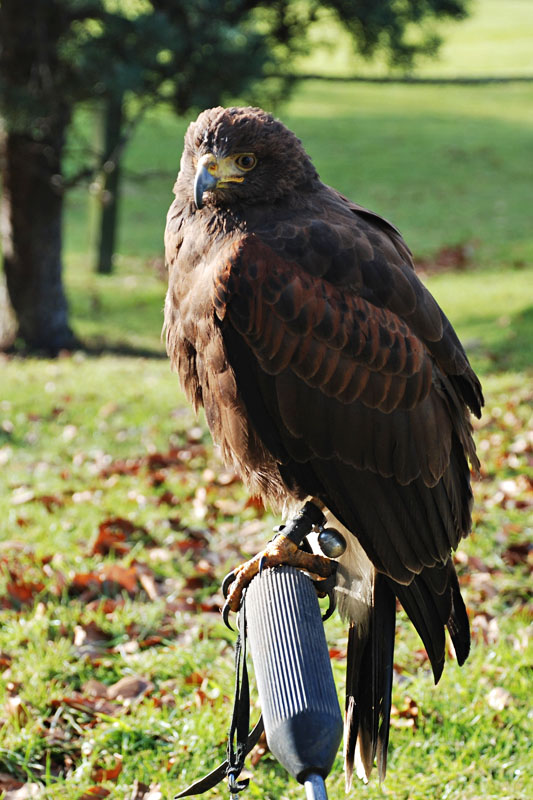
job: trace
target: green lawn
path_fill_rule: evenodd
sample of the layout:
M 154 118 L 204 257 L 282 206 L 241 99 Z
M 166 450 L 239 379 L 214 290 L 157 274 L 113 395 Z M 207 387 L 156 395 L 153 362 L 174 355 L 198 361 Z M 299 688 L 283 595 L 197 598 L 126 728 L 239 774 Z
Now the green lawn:
M 470 0 L 470 16 L 462 22 L 441 22 L 433 25 L 433 30 L 444 39 L 437 59 L 428 58 L 417 66 L 416 75 L 437 77 L 533 75 L 533 58 L 531 48 L 531 40 L 533 36 L 533 4 L 528 0 Z M 312 31 L 312 46 L 309 53 L 299 59 L 296 66 L 303 74 L 322 74 L 338 76 L 355 75 L 369 75 L 374 76 L 388 74 L 384 58 L 377 58 L 370 63 L 355 54 L 349 37 L 335 21 L 334 15 L 323 8 Z
M 69 195 L 65 234 L 65 270 L 73 327 L 90 346 L 89 351 L 53 360 L 1 357 L 0 462 L 4 476 L 0 491 L 0 792 L 35 783 L 36 796 L 53 799 L 106 797 L 139 800 L 153 783 L 150 800 L 169 797 L 222 760 L 231 710 L 233 635 L 221 625 L 220 578 L 244 555 L 255 552 L 278 520 L 250 505 L 240 484 L 218 463 L 203 423 L 196 423 L 170 371 L 160 338 L 165 287 L 161 235 L 187 123 L 160 111 L 145 118 L 128 150 L 117 270 L 111 277 L 93 275 L 94 207 L 85 187 Z M 420 262 L 427 283 L 455 325 L 484 383 L 488 406 L 476 433 L 484 473 L 476 485 L 475 530 L 457 553 L 458 569 L 473 628 L 473 650 L 462 670 L 451 657 L 438 688 L 434 688 L 419 640 L 408 621 L 399 618 L 395 671 L 393 724 L 387 781 L 353 786 L 352 795 L 370 800 L 524 800 L 531 791 L 531 693 L 530 598 L 533 491 L 533 228 L 531 224 L 533 88 L 525 85 L 473 87 L 369 86 L 308 82 L 277 113 L 299 134 L 325 181 L 397 223 Z M 519 6 L 531 22 L 530 4 L 515 0 L 494 25 L 495 2 L 484 0 L 475 25 L 456 26 L 440 70 L 467 71 L 466 50 L 502 39 L 507 70 L 526 70 L 515 14 Z M 302 798 L 302 790 L 267 753 L 250 772 L 253 781 L 243 798 Z M 340 696 L 343 690 L 346 630 L 336 617 L 326 624 Z M 330 799 L 345 797 L 340 755 L 328 781 Z M 93 137 L 90 117 L 80 113 L 72 140 L 74 146 Z M 506 41 L 511 28 L 516 56 Z

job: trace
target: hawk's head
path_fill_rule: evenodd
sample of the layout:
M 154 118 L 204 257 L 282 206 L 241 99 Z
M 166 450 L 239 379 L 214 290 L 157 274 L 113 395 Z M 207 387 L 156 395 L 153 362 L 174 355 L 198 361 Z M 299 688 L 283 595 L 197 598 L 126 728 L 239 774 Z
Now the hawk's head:
M 187 130 L 177 190 L 193 199 L 198 209 L 204 205 L 229 206 L 235 203 L 271 203 L 299 189 L 303 189 L 319 178 L 299 139 L 280 122 L 259 108 L 248 107 L 218 108 L 203 111 Z

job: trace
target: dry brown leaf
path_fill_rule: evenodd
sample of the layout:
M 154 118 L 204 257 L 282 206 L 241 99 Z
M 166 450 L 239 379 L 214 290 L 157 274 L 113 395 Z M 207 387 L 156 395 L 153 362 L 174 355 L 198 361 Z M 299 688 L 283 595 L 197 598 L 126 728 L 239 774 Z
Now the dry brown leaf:
M 329 656 L 331 660 L 341 660 L 346 658 L 346 649 L 342 648 L 331 647 L 329 650 Z
M 65 502 L 61 496 L 57 495 L 40 495 L 33 498 L 35 502 L 39 502 L 43 504 L 48 512 L 52 512 L 55 508 L 64 506 Z
M 154 574 L 150 572 L 144 571 L 139 575 L 139 580 L 140 584 L 148 596 L 150 600 L 154 601 L 158 599 L 161 595 L 160 590 L 156 582 Z
M 185 684 L 189 685 L 193 685 L 200 686 L 204 681 L 206 677 L 205 673 L 195 672 L 191 672 L 185 679 Z
M 502 554 L 503 559 L 511 566 L 515 566 L 519 564 L 528 564 L 530 569 L 533 569 L 533 544 L 527 541 L 511 544 Z
M 18 789 L 23 786 L 23 781 L 16 778 L 12 775 L 4 772 L 0 772 L 0 792 L 7 792 Z
M 39 798 L 42 794 L 42 786 L 37 783 L 25 783 L 20 788 L 7 791 L 2 800 L 29 800 L 32 798 Z
M 107 564 L 100 570 L 87 573 L 77 573 L 73 576 L 69 588 L 71 594 L 80 595 L 87 602 L 98 597 L 101 593 L 114 594 L 124 591 L 133 596 L 139 588 L 138 577 L 138 571 L 136 566 L 124 567 L 118 564 Z
M 18 577 L 14 577 L 14 579 L 7 584 L 6 589 L 8 595 L 11 601 L 11 606 L 17 608 L 23 605 L 28 605 L 34 602 L 35 595 L 43 591 L 45 587 L 43 583 L 39 582 L 27 582 Z
M 403 706 L 400 710 L 396 705 L 391 705 L 391 726 L 398 728 L 410 728 L 415 729 L 417 725 L 419 710 L 417 703 L 410 697 L 406 694 Z
M 12 662 L 12 656 L 9 654 L 4 652 L 0 652 L 0 670 L 4 670 L 9 668 Z
M 15 719 L 20 726 L 23 726 L 27 721 L 29 716 L 27 707 L 22 700 L 20 696 L 16 695 L 7 698 L 4 707 L 6 713 L 11 719 Z
M 104 521 L 100 524 L 97 537 L 90 551 L 90 555 L 107 555 L 112 552 L 123 555 L 130 550 L 130 546 L 127 542 L 127 538 L 133 531 L 135 527 L 130 521 L 120 518 L 113 518 Z
M 220 498 L 215 501 L 214 505 L 223 515 L 228 516 L 237 516 L 241 514 L 243 510 L 243 506 L 242 502 L 238 502 L 230 498 Z
M 165 490 L 159 497 L 157 501 L 157 505 L 161 505 L 165 504 L 171 506 L 176 506 L 180 504 L 180 499 L 169 490 Z
M 502 711 L 512 703 L 512 696 L 510 692 L 502 687 L 495 687 L 487 694 L 487 703 L 489 707 L 496 711 Z
M 91 776 L 92 780 L 98 783 L 108 780 L 116 780 L 121 773 L 123 765 L 121 755 L 115 754 L 116 763 L 110 767 L 102 767 L 95 765 L 92 771 Z
M 267 754 L 269 750 L 265 732 L 263 731 L 257 743 L 250 753 L 250 759 L 252 766 L 256 767 L 259 762 L 263 756 Z
M 264 515 L 265 511 L 265 507 L 262 498 L 259 496 L 250 496 L 247 500 L 244 506 L 245 509 L 250 508 L 254 508 L 260 516 Z
M 108 687 L 107 696 L 110 699 L 123 700 L 121 701 L 137 699 L 145 696 L 153 691 L 154 685 L 151 681 L 141 676 L 125 676 L 115 683 Z
M 108 686 L 101 682 L 93 678 L 91 678 L 82 686 L 82 690 L 84 694 L 90 697 L 96 697 L 107 698 Z
M 144 795 L 143 800 L 163 800 L 163 795 L 161 790 L 159 784 L 153 784 L 149 787 L 149 791 Z
M 92 648 L 99 651 L 106 650 L 111 636 L 105 632 L 93 621 L 82 625 L 76 625 L 74 629 L 74 645 L 78 648 Z
M 125 796 L 124 800 L 145 800 L 145 797 L 150 788 L 148 785 L 141 782 L 136 779 L 134 782 L 130 792 Z
M 77 800 L 93 800 L 96 798 L 104 798 L 110 796 L 111 792 L 103 787 L 99 786 L 92 786 L 81 795 Z
M 498 619 L 487 613 L 479 613 L 472 619 L 472 630 L 474 637 L 482 639 L 485 644 L 494 644 L 500 639 L 500 633 Z
M 107 699 L 99 697 L 91 697 L 85 696 L 80 693 L 75 692 L 72 695 L 53 700 L 51 706 L 56 709 L 64 705 L 85 713 L 91 716 L 97 716 L 100 714 L 113 717 L 121 712 L 121 707 L 114 703 L 109 702 Z

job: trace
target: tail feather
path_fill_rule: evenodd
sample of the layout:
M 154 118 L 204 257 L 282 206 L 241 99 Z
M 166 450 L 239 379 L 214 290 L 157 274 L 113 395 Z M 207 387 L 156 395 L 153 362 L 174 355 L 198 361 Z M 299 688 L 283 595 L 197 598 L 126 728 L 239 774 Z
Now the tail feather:
M 450 577 L 450 584 L 452 595 L 452 606 L 450 615 L 446 625 L 453 643 L 458 663 L 461 667 L 470 653 L 470 629 L 468 617 L 464 601 L 461 594 L 457 576 L 455 570 L 452 565 Z
M 372 608 L 366 628 L 356 624 L 351 624 L 348 641 L 345 728 L 345 765 L 347 790 L 351 785 L 354 766 L 359 777 L 367 781 L 376 759 L 380 782 L 385 778 L 390 723 L 396 603 L 395 597 L 383 575 L 375 573 Z
M 468 655 L 470 646 L 470 635 L 469 622 L 451 557 L 443 567 L 425 568 L 407 587 L 390 581 L 391 588 L 397 596 L 420 636 L 426 649 L 434 674 L 435 684 L 440 680 L 445 660 L 445 635 L 444 626 L 448 628 L 456 653 L 459 664 L 463 663 Z M 437 573 L 446 577 L 445 590 L 438 594 L 433 587 Z

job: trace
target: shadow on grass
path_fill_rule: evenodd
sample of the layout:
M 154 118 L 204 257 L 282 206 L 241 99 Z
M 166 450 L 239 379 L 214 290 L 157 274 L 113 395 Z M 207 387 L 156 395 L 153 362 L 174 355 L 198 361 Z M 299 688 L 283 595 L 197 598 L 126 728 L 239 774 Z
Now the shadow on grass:
M 0 348 L 0 352 L 7 356 L 14 356 L 20 358 L 52 359 L 67 356 L 77 352 L 96 357 L 107 355 L 128 358 L 141 358 L 155 360 L 167 360 L 168 357 L 164 350 L 140 346 L 122 341 L 109 341 L 105 339 L 91 339 L 85 341 L 75 337 L 73 349 L 65 349 L 57 351 L 48 350 L 43 348 L 28 348 L 18 340 L 9 346 Z
M 95 356 L 113 355 L 119 357 L 133 357 L 158 360 L 167 360 L 168 357 L 164 350 L 158 350 L 146 347 L 132 345 L 126 342 L 110 342 L 104 340 L 100 341 L 89 341 L 81 344 L 79 349 L 88 355 Z
M 486 330 L 496 331 L 493 335 L 484 337 L 479 343 L 479 351 L 490 361 L 492 370 L 499 372 L 518 372 L 533 369 L 533 305 L 507 316 L 505 314 L 497 320 L 492 316 L 480 317 L 470 320 L 465 320 L 466 326 L 470 322 L 476 326 L 481 326 Z

